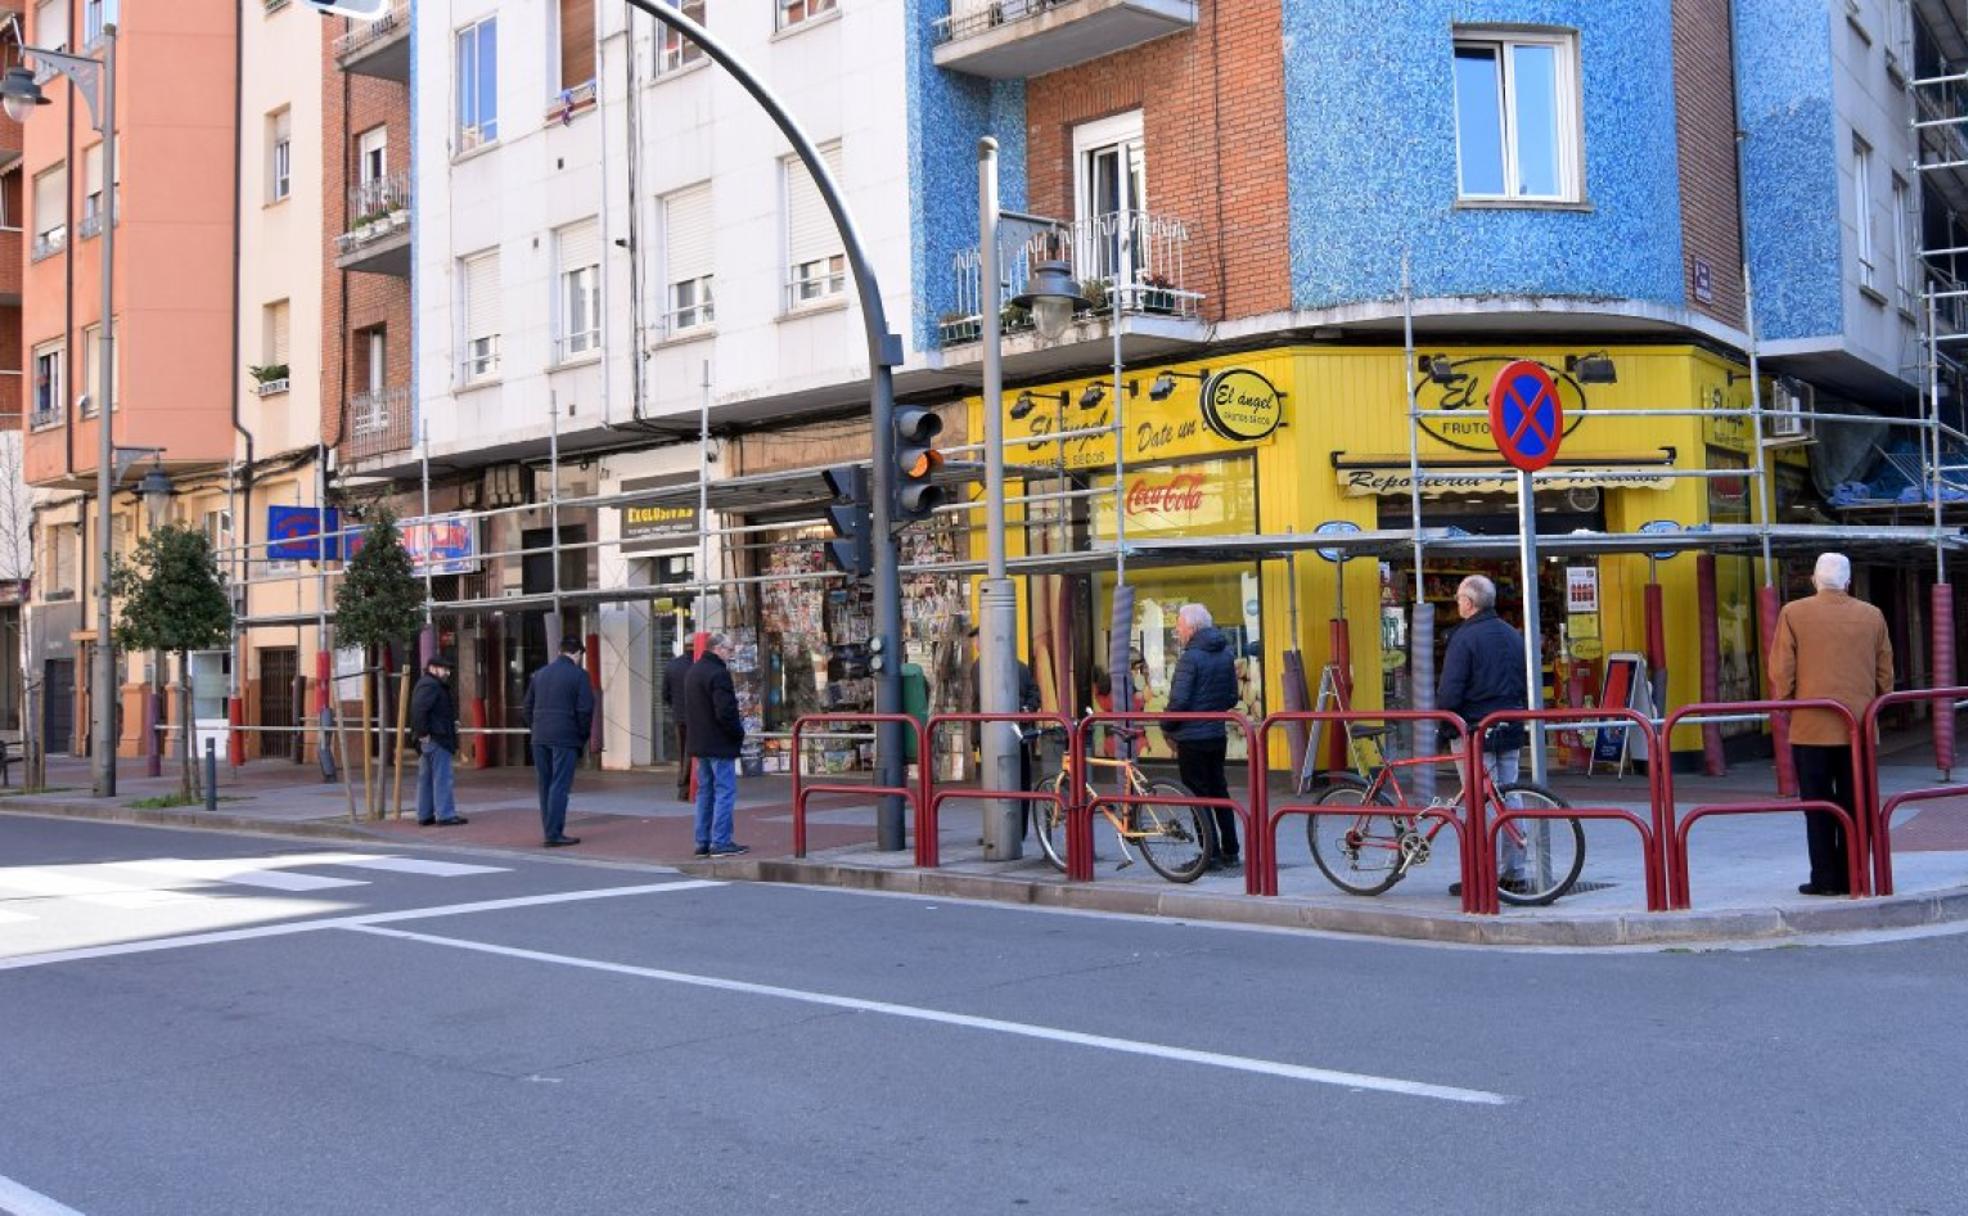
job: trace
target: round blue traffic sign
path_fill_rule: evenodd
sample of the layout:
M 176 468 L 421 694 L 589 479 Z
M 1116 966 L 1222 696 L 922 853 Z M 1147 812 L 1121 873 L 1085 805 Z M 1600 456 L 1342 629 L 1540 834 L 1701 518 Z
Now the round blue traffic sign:
M 1499 452 L 1508 463 L 1523 471 L 1536 471 L 1549 465 L 1558 453 L 1564 430 L 1563 410 L 1554 381 L 1544 367 L 1531 360 L 1519 360 L 1506 364 L 1496 375 L 1489 397 L 1489 419 L 1491 432 Z

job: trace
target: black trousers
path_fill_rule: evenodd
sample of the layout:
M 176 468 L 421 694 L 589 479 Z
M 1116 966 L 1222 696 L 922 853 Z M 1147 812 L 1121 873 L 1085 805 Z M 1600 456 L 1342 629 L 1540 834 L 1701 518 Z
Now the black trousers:
M 677 791 L 679 800 L 689 801 L 691 771 L 693 766 L 688 753 L 685 724 L 678 720 L 674 724 L 678 773 Z
M 1856 802 L 1851 769 L 1851 748 L 1846 745 L 1820 745 L 1792 744 L 1800 795 L 1803 799 L 1828 801 L 1854 814 Z M 1849 886 L 1847 859 L 1851 845 L 1844 827 L 1835 816 L 1821 811 L 1805 811 L 1810 865 L 1810 883 L 1821 888 L 1844 892 Z
M 1227 740 L 1219 738 L 1212 741 L 1175 741 L 1179 773 L 1183 785 L 1195 796 L 1213 798 L 1229 798 L 1225 772 Z M 1240 855 L 1236 813 L 1226 808 L 1214 808 L 1217 843 L 1216 855 L 1226 861 L 1234 860 Z

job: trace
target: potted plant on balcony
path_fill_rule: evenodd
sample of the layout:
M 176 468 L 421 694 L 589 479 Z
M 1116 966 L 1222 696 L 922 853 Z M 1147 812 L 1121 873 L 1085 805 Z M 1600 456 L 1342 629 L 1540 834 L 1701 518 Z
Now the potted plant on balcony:
M 1028 330 L 1034 326 L 1029 308 L 1009 302 L 1002 306 L 1000 317 L 1002 332 L 1006 334 Z
M 941 344 L 947 346 L 965 343 L 977 340 L 981 333 L 981 322 L 977 317 L 955 312 L 948 312 L 939 317 L 939 339 Z
M 255 380 L 257 385 L 264 391 L 269 385 L 287 382 L 291 370 L 286 362 L 266 365 L 249 366 L 249 373 Z
M 1078 292 L 1087 302 L 1084 308 L 1077 310 L 1084 313 L 1096 315 L 1104 314 L 1109 310 L 1108 285 L 1106 280 L 1097 278 L 1080 281 L 1077 286 Z
M 1142 289 L 1139 295 L 1140 307 L 1143 312 L 1162 314 L 1173 314 L 1176 310 L 1176 298 L 1173 285 L 1167 277 L 1158 273 L 1150 273 L 1141 279 L 1140 284 Z

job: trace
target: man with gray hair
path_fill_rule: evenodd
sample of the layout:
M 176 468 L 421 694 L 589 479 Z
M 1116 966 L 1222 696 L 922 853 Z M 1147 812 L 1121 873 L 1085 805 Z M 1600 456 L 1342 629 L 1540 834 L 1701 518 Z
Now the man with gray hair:
M 1181 648 L 1165 709 L 1171 712 L 1219 712 L 1234 709 L 1238 701 L 1238 686 L 1229 639 L 1214 623 L 1208 608 L 1198 603 L 1187 603 L 1178 612 L 1176 636 Z M 1225 768 L 1227 744 L 1223 721 L 1185 721 L 1167 726 L 1164 731 L 1175 746 L 1181 782 L 1197 797 L 1229 798 Z M 1235 811 L 1214 807 L 1216 829 L 1212 868 L 1229 869 L 1241 864 Z
M 1813 576 L 1814 596 L 1786 604 L 1778 615 L 1769 663 L 1769 690 L 1774 699 L 1829 699 L 1839 701 L 1860 721 L 1873 698 L 1893 690 L 1894 663 L 1886 621 L 1877 608 L 1850 596 L 1851 566 L 1844 554 L 1826 553 L 1818 558 Z M 1799 709 L 1791 715 L 1790 739 L 1800 795 L 1805 800 L 1830 802 L 1855 815 L 1857 804 L 1852 771 L 1852 738 L 1840 715 L 1821 709 Z M 1819 896 L 1849 895 L 1848 839 L 1837 817 L 1826 812 L 1806 811 L 1810 880 L 1799 887 L 1800 894 Z
M 1456 714 L 1471 728 L 1493 713 L 1527 707 L 1525 640 L 1520 632 L 1501 619 L 1495 611 L 1496 589 L 1492 580 L 1480 574 L 1464 578 L 1456 591 L 1457 612 L 1463 622 L 1450 634 L 1437 691 L 1437 708 Z M 1520 776 L 1520 755 L 1528 733 L 1522 722 L 1505 722 L 1491 728 L 1482 742 L 1485 766 L 1491 780 L 1500 790 L 1517 782 Z M 1498 834 L 1498 878 L 1504 889 L 1526 889 L 1523 841 L 1506 832 Z M 1515 807 L 1519 799 L 1506 795 L 1506 804 Z M 1451 887 L 1451 895 L 1461 894 L 1459 882 Z
M 736 767 L 746 734 L 726 661 L 728 643 L 725 634 L 714 633 L 708 636 L 702 656 L 692 665 L 685 679 L 686 742 L 698 769 L 695 826 L 696 857 L 738 856 L 750 850 L 732 841 L 737 776 Z

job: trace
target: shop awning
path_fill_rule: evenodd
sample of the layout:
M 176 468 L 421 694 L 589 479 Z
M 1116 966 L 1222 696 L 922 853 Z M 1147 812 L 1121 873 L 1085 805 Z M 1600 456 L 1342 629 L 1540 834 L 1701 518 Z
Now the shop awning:
M 1539 475 L 1536 486 L 1541 490 L 1614 489 L 1666 490 L 1673 484 L 1674 452 L 1667 448 L 1662 454 L 1639 457 L 1585 457 L 1569 464 L 1561 459 Z M 1455 461 L 1432 458 L 1421 466 L 1423 497 L 1497 494 L 1515 491 L 1517 472 L 1492 460 Z M 1352 497 L 1410 496 L 1413 480 L 1410 462 L 1406 457 L 1351 457 L 1335 453 L 1333 464 L 1342 494 Z

